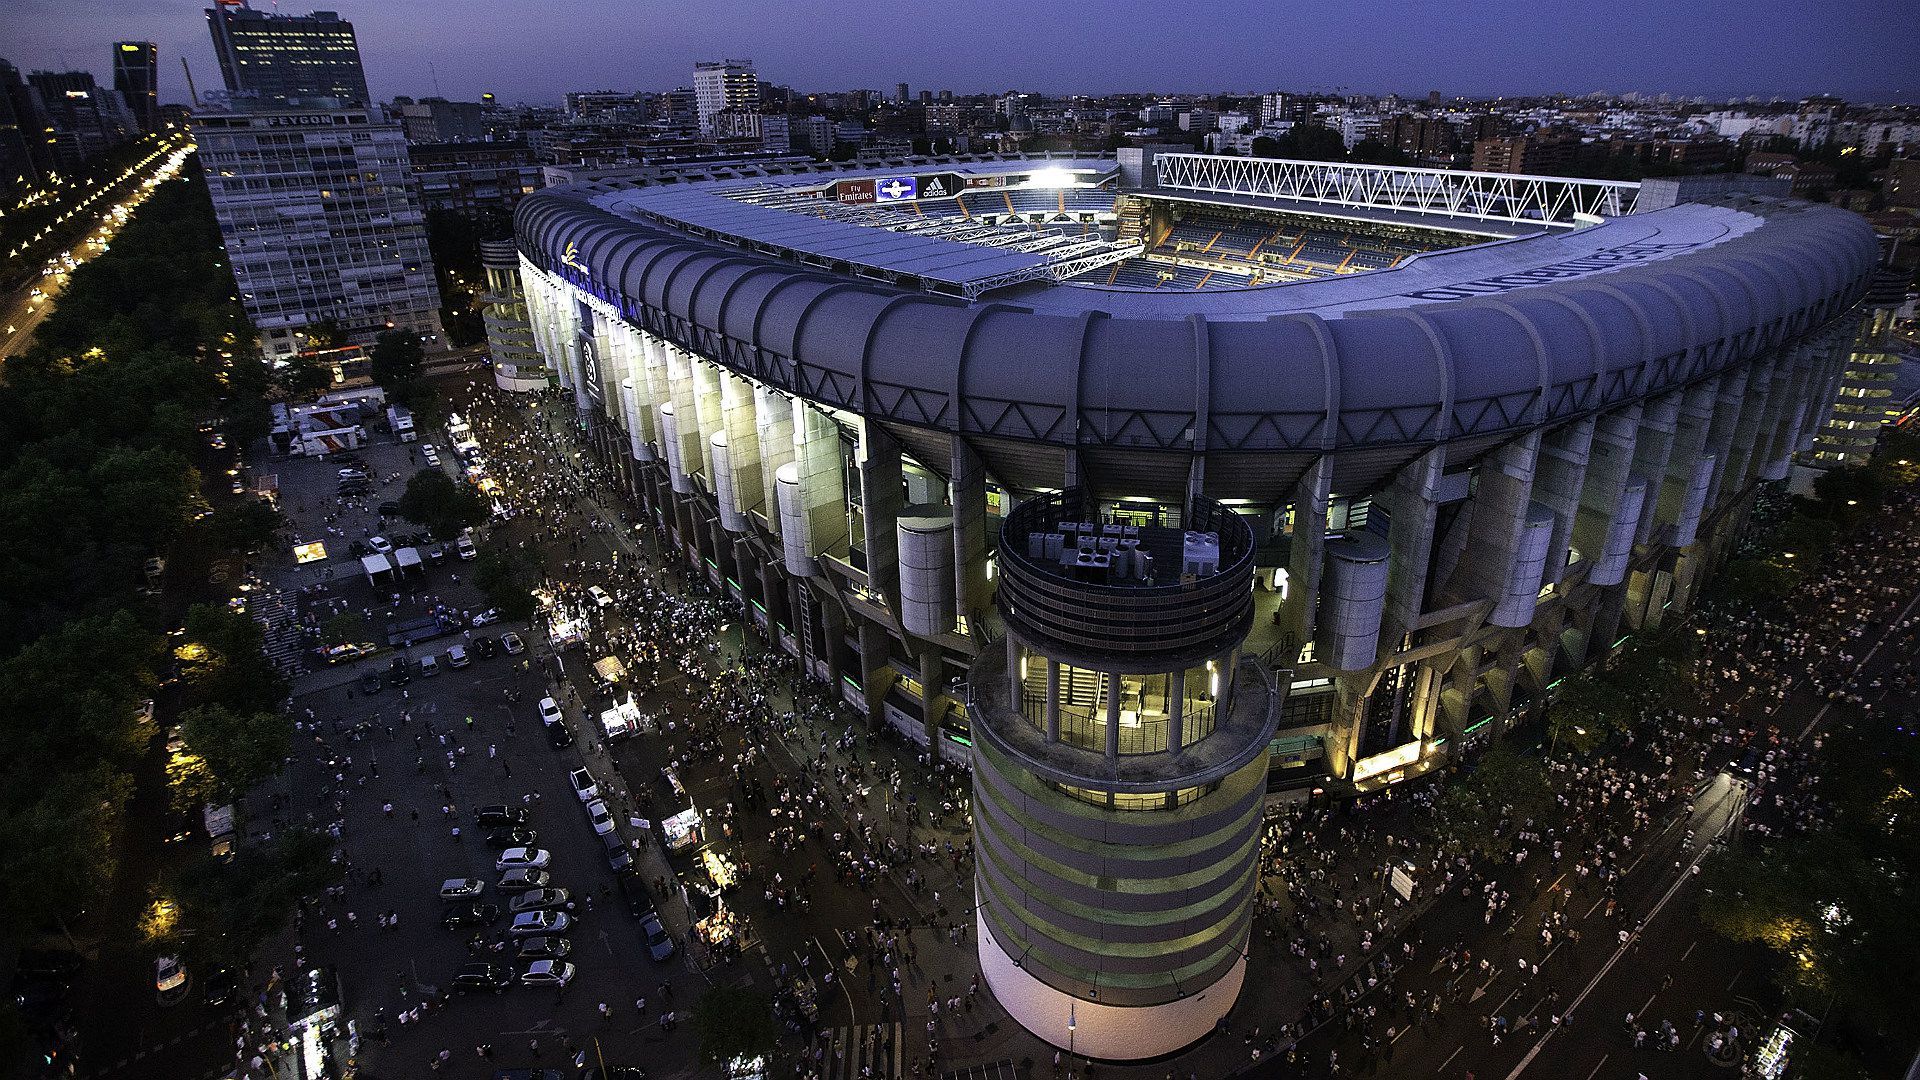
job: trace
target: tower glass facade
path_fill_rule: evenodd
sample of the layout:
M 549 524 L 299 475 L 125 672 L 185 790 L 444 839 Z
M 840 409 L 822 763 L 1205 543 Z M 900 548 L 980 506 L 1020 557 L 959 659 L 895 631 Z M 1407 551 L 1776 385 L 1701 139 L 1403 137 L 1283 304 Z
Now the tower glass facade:
M 237 100 L 248 99 L 266 105 L 368 105 L 370 98 L 352 24 L 331 11 L 317 11 L 307 15 L 284 15 L 251 9 L 243 3 L 224 2 L 205 13 L 227 91 Z

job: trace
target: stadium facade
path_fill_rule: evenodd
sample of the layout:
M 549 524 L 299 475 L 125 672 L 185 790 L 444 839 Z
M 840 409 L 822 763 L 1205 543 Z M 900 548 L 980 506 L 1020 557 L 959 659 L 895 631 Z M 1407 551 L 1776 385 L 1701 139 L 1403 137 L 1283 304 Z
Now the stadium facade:
M 1756 481 L 1781 479 L 1826 418 L 1877 248 L 1862 218 L 1734 179 L 1634 184 L 1122 151 L 1121 159 L 990 157 L 740 171 L 657 185 L 611 181 L 535 193 L 515 216 L 520 272 L 536 345 L 605 457 L 696 573 L 738 601 L 756 627 L 859 709 L 973 769 L 981 971 L 1015 1019 L 1046 1040 L 1094 1057 L 1135 1060 L 1174 1051 L 1211 1031 L 1243 981 L 1261 808 L 1271 790 L 1363 791 L 1414 776 L 1537 712 L 1565 674 L 1680 610 L 1740 523 Z

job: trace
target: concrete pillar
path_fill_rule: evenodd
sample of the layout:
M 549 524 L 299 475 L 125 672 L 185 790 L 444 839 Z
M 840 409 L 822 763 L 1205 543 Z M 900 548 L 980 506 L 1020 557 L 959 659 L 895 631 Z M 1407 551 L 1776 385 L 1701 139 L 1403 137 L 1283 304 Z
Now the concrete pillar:
M 1543 584 L 1559 584 L 1566 570 L 1575 522 L 1589 462 L 1596 421 L 1588 418 L 1559 427 L 1544 437 L 1533 492 L 1535 503 L 1548 509 L 1555 516 L 1544 567 Z
M 1710 498 L 1710 506 L 1734 497 L 1747 488 L 1756 468 L 1756 459 L 1763 455 L 1767 434 L 1762 425 L 1777 420 L 1774 376 L 1785 364 L 1776 353 L 1771 351 L 1750 365 L 1740 419 L 1736 425 L 1729 449 L 1730 459 L 1722 473 L 1720 485 Z
M 1532 622 L 1545 575 L 1558 518 L 1551 509 L 1537 502 L 1527 504 L 1524 520 L 1510 558 L 1506 584 L 1487 620 L 1492 625 L 1514 628 L 1525 627 Z
M 897 518 L 904 501 L 900 451 L 896 440 L 875 422 L 862 418 L 857 463 L 862 490 L 866 568 L 869 585 L 896 616 L 900 609 L 897 537 Z
M 1324 456 L 1315 459 L 1294 487 L 1290 497 L 1293 513 L 1293 527 L 1289 551 L 1289 596 L 1286 604 L 1291 616 L 1289 627 L 1299 645 L 1311 639 L 1317 622 L 1317 607 L 1324 563 L 1324 550 L 1332 471 L 1330 460 Z
M 941 721 L 951 703 L 946 688 L 949 677 L 945 658 L 939 647 L 928 644 L 920 651 L 920 658 L 923 720 L 927 744 L 936 760 L 951 755 L 944 750 L 941 732 Z
M 687 467 L 701 476 L 709 492 L 716 490 L 717 485 L 712 461 L 708 459 L 709 437 L 713 432 L 725 431 L 725 421 L 721 406 L 720 369 L 712 363 L 696 359 L 692 365 L 694 414 L 697 418 L 697 431 L 693 446 L 699 457 L 688 457 Z M 682 419 L 683 425 L 687 416 L 683 412 Z
M 1727 471 L 1734 463 L 1732 456 L 1734 440 L 1744 412 L 1748 406 L 1747 395 L 1748 380 L 1757 365 L 1750 364 L 1721 374 L 1717 381 L 1716 400 L 1705 451 L 1714 461 L 1714 467 L 1708 478 L 1704 506 L 1709 509 L 1715 506 Z
M 857 618 L 857 633 L 860 646 L 861 682 L 870 721 L 875 725 L 886 723 L 884 701 L 898 675 L 889 656 L 889 636 L 885 628 L 867 618 Z
M 684 462 L 683 452 L 684 442 L 681 437 L 677 403 L 669 402 L 661 406 L 660 417 L 665 456 L 671 489 L 677 495 L 688 495 L 694 490 Z
M 926 638 L 952 632 L 955 616 L 954 522 L 951 508 L 942 504 L 903 507 L 898 516 L 896 533 L 900 602 L 897 612 L 903 630 L 910 635 Z
M 1689 543 L 1713 475 L 1713 461 L 1706 447 L 1712 426 L 1714 405 L 1718 399 L 1717 380 L 1708 380 L 1685 389 L 1680 403 L 1675 434 L 1655 509 L 1656 525 L 1668 525 L 1685 534 Z M 1677 528 L 1688 516 L 1689 506 L 1693 511 L 1685 529 Z
M 1640 508 L 1637 504 L 1629 508 L 1622 501 L 1630 481 L 1642 409 L 1637 403 L 1605 412 L 1594 419 L 1587 463 L 1574 514 L 1570 544 L 1589 565 L 1588 580 L 1593 581 L 1593 564 L 1601 559 L 1613 527 L 1628 510 L 1634 522 L 1624 534 L 1624 543 L 1629 554 L 1637 530 Z M 1624 555 L 1619 569 L 1624 571 Z
M 736 473 L 732 463 L 732 450 L 727 430 L 713 431 L 708 440 L 712 485 L 720 524 L 728 533 L 741 534 L 747 531 L 747 521 L 740 509 L 736 482 Z
M 769 528 L 776 536 L 780 536 L 781 522 L 777 497 L 777 475 L 779 469 L 795 460 L 795 441 L 792 400 L 783 393 L 756 384 L 753 388 L 754 412 L 758 429 L 758 442 L 760 457 L 761 507 Z
M 993 602 L 992 586 L 986 575 L 986 560 L 989 544 L 985 470 L 983 461 L 962 438 L 954 437 L 951 441 L 950 497 L 953 524 L 952 549 L 955 600 L 958 614 L 966 618 L 971 632 L 977 635 Z
M 1374 502 L 1389 514 L 1388 539 L 1389 551 L 1385 625 L 1395 644 L 1418 620 L 1424 610 L 1446 452 L 1438 446 L 1398 472 L 1388 487 Z
M 1477 470 L 1466 547 L 1451 576 L 1449 591 L 1454 602 L 1492 598 L 1499 620 L 1489 617 L 1497 626 L 1524 625 L 1531 619 L 1532 597 L 1515 597 L 1519 584 L 1514 575 L 1521 550 L 1521 538 L 1531 522 L 1531 495 L 1542 435 L 1536 431 L 1493 451 Z M 1537 538 L 1535 573 L 1543 569 L 1549 533 Z
M 794 416 L 796 447 L 796 480 L 801 509 L 805 522 L 806 548 L 809 555 L 833 554 L 846 555 L 848 545 L 848 519 L 839 425 L 829 416 L 811 405 L 796 403 Z
M 748 380 L 722 370 L 719 374 L 721 392 L 720 401 L 727 447 L 729 482 L 732 511 L 740 519 L 743 532 L 749 515 L 756 512 L 767 518 L 778 516 L 772 505 L 766 501 L 761 472 L 762 463 L 755 390 Z
M 1657 511 L 1664 485 L 1664 480 L 1679 425 L 1679 410 L 1687 392 L 1683 388 L 1649 400 L 1644 404 L 1637 432 L 1631 473 L 1649 479 L 1649 491 L 1635 538 L 1636 543 L 1648 543 L 1658 515 Z
M 1390 572 L 1389 546 L 1385 539 L 1363 531 L 1326 544 L 1327 569 L 1320 598 L 1318 624 L 1315 634 L 1315 658 L 1340 671 L 1357 671 L 1371 666 L 1376 659 L 1383 615 L 1386 607 Z
M 669 466 L 679 470 L 674 488 L 677 493 L 686 494 L 694 490 L 693 478 L 704 470 L 704 447 L 696 401 L 694 368 L 701 366 L 687 351 L 669 345 L 665 351 L 667 377 L 673 420 L 666 434 L 673 445 L 668 454 Z M 663 422 L 667 410 L 663 407 Z

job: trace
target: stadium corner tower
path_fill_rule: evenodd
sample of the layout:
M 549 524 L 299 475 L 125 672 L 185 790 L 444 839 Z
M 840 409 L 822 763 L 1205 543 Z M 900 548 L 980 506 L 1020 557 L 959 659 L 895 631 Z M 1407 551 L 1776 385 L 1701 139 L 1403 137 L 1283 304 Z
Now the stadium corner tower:
M 1741 523 L 1757 482 L 1783 478 L 1836 397 L 1848 323 L 1877 257 L 1871 230 L 1854 214 L 1788 199 L 1777 181 L 1726 176 L 1625 183 L 1134 151 L 1110 159 L 1000 156 L 652 169 L 529 195 L 515 216 L 521 275 L 538 350 L 598 451 L 688 569 L 739 605 L 745 622 L 869 718 L 972 770 L 977 946 L 985 980 L 1012 1016 L 1045 1041 L 1097 1059 L 1137 1060 L 1175 1052 L 1212 1032 L 1244 984 L 1262 808 L 1277 793 L 1355 794 L 1411 778 L 1539 713 L 1564 675 L 1679 612 Z

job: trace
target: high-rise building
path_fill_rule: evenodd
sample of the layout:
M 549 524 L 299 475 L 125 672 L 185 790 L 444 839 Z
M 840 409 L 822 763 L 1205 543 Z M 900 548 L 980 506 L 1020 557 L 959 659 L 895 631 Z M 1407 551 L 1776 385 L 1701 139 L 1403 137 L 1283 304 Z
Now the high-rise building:
M 896 101 L 900 103 L 905 103 L 909 101 L 910 97 L 910 88 L 908 83 L 904 82 L 899 82 L 896 87 Z
M 133 137 L 135 130 L 133 119 L 117 95 L 105 93 L 98 87 L 92 74 L 86 71 L 49 72 L 37 71 L 28 75 L 28 83 L 37 93 L 48 123 L 48 132 L 54 161 L 60 169 L 72 169 Z
M 53 168 L 53 135 L 37 93 L 21 76 L 17 68 L 6 60 L 0 60 L 0 192 L 24 184 L 39 184 Z
M 416 101 L 398 99 L 392 111 L 403 127 L 409 142 L 422 144 L 484 141 L 488 134 L 488 125 L 483 104 L 476 102 L 456 102 L 437 97 L 430 97 Z
M 152 133 L 160 128 L 159 108 L 157 98 L 157 47 L 153 42 L 116 42 L 113 48 L 114 89 L 119 94 L 141 133 Z
M 227 90 L 236 99 L 250 99 L 269 106 L 310 105 L 351 107 L 369 105 L 370 98 L 352 24 L 331 11 L 316 11 L 307 15 L 285 15 L 250 9 L 244 0 L 223 0 L 205 12 Z
M 213 206 L 243 305 L 270 360 L 292 356 L 306 346 L 306 333 L 322 323 L 336 324 L 351 343 L 368 344 L 383 330 L 398 328 L 424 335 L 439 335 L 438 297 L 421 202 L 409 165 L 408 146 L 401 127 L 366 109 L 283 110 L 263 109 L 196 114 L 193 125 Z
M 694 89 L 699 127 L 704 131 L 711 129 L 713 116 L 725 109 L 734 108 L 753 110 L 759 106 L 759 81 L 752 60 L 727 60 L 697 62 L 694 71 Z
M 479 245 L 486 279 L 483 317 L 488 347 L 497 385 L 506 390 L 525 391 L 544 389 L 550 384 L 548 371 L 535 343 L 520 275 L 520 258 L 515 242 L 508 239 L 482 240 Z

